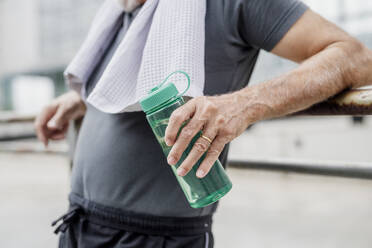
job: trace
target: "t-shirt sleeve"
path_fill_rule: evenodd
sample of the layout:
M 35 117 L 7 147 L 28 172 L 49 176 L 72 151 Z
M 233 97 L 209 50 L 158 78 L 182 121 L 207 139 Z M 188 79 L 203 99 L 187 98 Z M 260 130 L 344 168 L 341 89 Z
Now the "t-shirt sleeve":
M 236 40 L 240 43 L 269 51 L 271 51 L 284 36 L 298 19 L 301 17 L 308 8 L 304 3 L 298 0 L 226 0 L 231 1 L 227 9 L 228 13 L 225 13 L 225 17 L 228 18 Z

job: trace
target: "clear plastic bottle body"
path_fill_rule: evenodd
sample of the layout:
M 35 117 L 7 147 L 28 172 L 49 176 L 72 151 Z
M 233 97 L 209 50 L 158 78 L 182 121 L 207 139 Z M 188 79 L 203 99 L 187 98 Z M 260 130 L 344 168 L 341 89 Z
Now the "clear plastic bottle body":
M 191 142 L 176 165 L 171 167 L 192 208 L 198 208 L 206 206 L 217 201 L 232 189 L 232 184 L 225 172 L 219 160 L 217 160 L 208 174 L 204 178 L 200 179 L 196 177 L 196 172 L 205 156 L 204 154 L 185 177 L 178 176 L 176 172 L 177 168 L 180 166 L 191 150 L 196 140 L 200 137 L 201 133 L 198 133 Z M 151 112 L 147 113 L 147 119 L 156 137 L 162 148 L 165 155 L 168 156 L 171 148 L 166 145 L 164 140 L 165 132 L 170 117 L 173 111 L 185 103 L 182 97 L 178 97 L 173 99 L 164 105 Z

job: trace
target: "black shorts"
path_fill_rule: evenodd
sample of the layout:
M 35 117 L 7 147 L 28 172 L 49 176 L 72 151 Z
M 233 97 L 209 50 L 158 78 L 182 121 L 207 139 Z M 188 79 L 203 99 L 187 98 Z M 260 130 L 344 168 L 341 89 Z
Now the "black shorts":
M 71 204 L 70 211 L 58 220 L 62 220 L 62 223 L 56 228 L 56 233 L 61 233 L 59 243 L 59 248 L 213 248 L 214 244 L 213 236 L 211 229 L 212 220 L 210 216 L 191 218 L 179 218 L 147 216 L 130 213 L 124 213 L 123 211 L 107 207 L 87 201 L 75 195 L 71 195 L 70 200 Z

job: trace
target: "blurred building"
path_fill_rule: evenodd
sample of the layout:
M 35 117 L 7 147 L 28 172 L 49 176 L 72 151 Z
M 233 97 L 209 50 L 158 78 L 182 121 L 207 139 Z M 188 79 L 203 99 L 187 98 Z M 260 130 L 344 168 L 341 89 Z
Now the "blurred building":
M 12 82 L 17 75 L 27 75 L 44 76 L 52 79 L 55 84 L 54 94 L 57 95 L 64 91 L 63 79 L 61 73 L 81 44 L 87 32 L 98 6 L 105 0 L 18 0 L 0 0 L 0 105 L 0 109 L 13 109 L 14 105 L 11 98 Z M 328 0 L 324 1 L 314 0 L 304 0 L 308 5 L 329 19 L 340 25 L 349 32 L 357 36 L 372 48 L 372 2 L 361 0 Z M 252 82 L 262 82 L 294 67 L 294 64 L 263 52 L 256 70 L 252 78 Z M 267 73 L 267 68 L 270 68 L 270 73 Z
M 20 73 L 29 71 L 53 69 L 59 67 L 64 67 L 71 58 L 78 48 L 86 34 L 91 21 L 98 7 L 102 0 L 52 0 L 2 0 L 0 3 L 0 75 L 11 73 Z
M 12 101 L 12 81 L 18 75 L 43 76 L 51 78 L 55 84 L 55 94 L 61 93 L 64 88 L 61 72 L 77 50 L 86 35 L 92 19 L 96 11 L 103 0 L 30 0 L 1 0 L 0 5 L 0 104 L 0 109 L 12 109 L 15 105 Z

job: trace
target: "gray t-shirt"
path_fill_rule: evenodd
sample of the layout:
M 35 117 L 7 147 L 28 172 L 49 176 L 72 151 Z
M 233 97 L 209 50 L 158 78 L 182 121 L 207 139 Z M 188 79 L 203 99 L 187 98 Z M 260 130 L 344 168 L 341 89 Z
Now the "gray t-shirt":
M 153 134 L 142 112 L 115 114 L 103 113 L 89 105 L 79 136 L 75 155 L 72 179 L 72 192 L 88 200 L 108 206 L 131 212 L 160 216 L 181 217 L 188 217 L 208 215 L 215 211 L 216 204 L 200 209 L 194 209 L 190 207 Z M 307 8 L 304 4 L 296 0 L 207 0 L 205 51 L 205 85 L 204 94 L 209 95 L 221 94 L 241 89 L 247 85 L 261 48 L 270 52 L 290 28 L 302 15 Z M 87 92 L 89 93 L 96 84 L 117 46 L 124 36 L 137 11 L 132 14 L 123 13 L 122 23 L 118 24 L 118 31 L 101 62 L 95 70 L 88 83 Z M 220 157 L 221 163 L 226 164 L 227 154 L 227 148 Z

